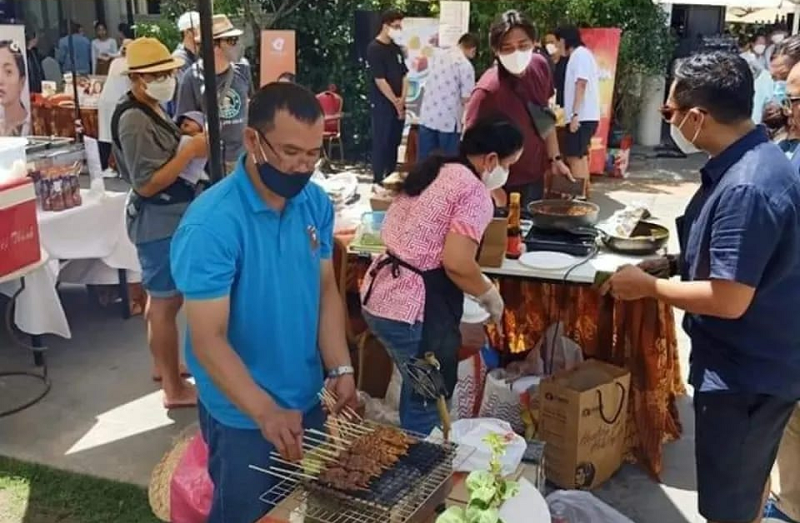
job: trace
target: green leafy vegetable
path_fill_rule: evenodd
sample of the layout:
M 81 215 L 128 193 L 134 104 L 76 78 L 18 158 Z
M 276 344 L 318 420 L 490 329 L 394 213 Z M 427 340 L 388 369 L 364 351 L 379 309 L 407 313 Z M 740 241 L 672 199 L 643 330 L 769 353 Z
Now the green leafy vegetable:
M 502 470 L 501 459 L 504 454 L 509 441 L 504 435 L 492 433 L 484 439 L 491 451 L 491 457 L 488 471 L 473 471 L 466 478 L 465 485 L 469 494 L 469 500 L 466 510 L 453 506 L 437 518 L 436 523 L 500 523 L 499 508 L 503 502 L 519 494 L 519 486 L 517 482 L 505 480 L 502 476 Z

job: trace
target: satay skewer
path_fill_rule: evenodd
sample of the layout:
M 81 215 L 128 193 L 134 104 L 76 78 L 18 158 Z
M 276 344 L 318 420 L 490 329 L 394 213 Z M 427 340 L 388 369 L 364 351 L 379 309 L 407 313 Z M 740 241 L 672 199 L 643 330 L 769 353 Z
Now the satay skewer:
M 325 467 L 325 463 L 315 463 L 307 461 L 299 462 L 292 462 L 282 459 L 279 455 L 275 453 L 271 453 L 270 456 L 273 461 L 286 465 L 295 467 L 303 471 L 311 469 L 311 472 L 318 473 L 322 471 Z
M 338 441 L 347 445 L 351 445 L 353 441 L 352 439 L 350 440 L 330 435 L 324 432 L 313 429 L 306 429 L 306 432 L 326 437 Z
M 288 481 L 297 482 L 297 478 L 291 477 L 291 475 L 287 476 L 279 473 L 274 470 L 269 469 L 265 469 L 251 464 L 249 468 L 256 471 L 271 475 L 278 478 Z M 317 479 L 312 477 L 308 476 L 312 479 Z
M 314 444 L 321 446 L 324 450 L 328 451 L 323 447 L 328 446 L 339 451 L 346 451 L 348 447 L 336 444 L 329 441 L 322 440 L 312 437 L 308 435 L 304 435 L 303 440 L 307 442 L 310 446 L 314 446 Z
M 363 423 L 363 419 L 355 410 L 348 406 L 344 406 L 342 410 L 345 416 L 359 421 Z M 333 406 L 335 406 L 338 400 L 334 393 L 330 392 L 327 388 L 323 388 L 321 392 L 322 395 L 327 397 L 329 401 L 333 401 Z
M 288 470 L 273 466 L 271 465 L 270 470 L 281 473 L 286 474 L 290 476 L 296 476 L 305 479 L 313 480 L 317 480 L 319 477 L 304 473 L 293 471 Z
M 303 443 L 303 449 L 307 451 L 308 454 L 319 458 L 331 461 L 335 461 L 336 457 L 340 453 L 335 451 L 321 448 L 320 446 L 315 446 L 308 443 Z

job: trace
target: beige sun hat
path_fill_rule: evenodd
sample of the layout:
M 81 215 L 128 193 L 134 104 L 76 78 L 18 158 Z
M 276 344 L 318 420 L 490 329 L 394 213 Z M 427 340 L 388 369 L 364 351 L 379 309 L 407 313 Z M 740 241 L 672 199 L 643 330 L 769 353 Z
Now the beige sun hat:
M 127 45 L 126 50 L 126 55 L 127 67 L 124 72 L 125 74 L 140 73 L 157 73 L 170 71 L 181 68 L 184 63 L 183 59 L 173 57 L 165 46 L 158 39 L 147 37 L 142 37 L 134 40 Z
M 227 16 L 223 14 L 213 15 L 212 22 L 212 39 L 215 40 L 227 38 L 238 37 L 244 34 L 243 30 L 235 28 Z M 200 42 L 201 38 L 199 31 L 195 38 L 197 42 Z

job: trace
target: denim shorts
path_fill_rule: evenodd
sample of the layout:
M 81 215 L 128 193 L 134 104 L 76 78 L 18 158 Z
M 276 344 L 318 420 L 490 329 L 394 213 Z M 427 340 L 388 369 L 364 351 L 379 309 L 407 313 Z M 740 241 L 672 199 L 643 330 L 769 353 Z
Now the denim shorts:
M 708 521 L 723 521 L 727 523 L 750 523 L 761 513 L 764 490 L 777 454 L 782 435 L 795 406 L 795 401 L 759 394 L 722 391 L 709 392 L 696 392 L 694 398 L 696 425 L 696 457 L 699 511 Z
M 398 368 L 403 376 L 399 410 L 401 425 L 403 429 L 425 435 L 430 434 L 431 430 L 441 424 L 435 400 L 426 400 L 413 390 L 412 381 L 406 374 L 406 364 L 418 356 L 419 351 L 422 340 L 422 322 L 411 324 L 374 316 L 362 310 L 365 320 L 371 331 L 385 347 L 394 363 Z
M 270 460 L 270 453 L 275 449 L 263 436 L 259 429 L 238 429 L 226 426 L 215 420 L 200 402 L 198 402 L 198 415 L 203 438 L 208 446 L 208 472 L 214 486 L 211 508 L 207 523 L 255 523 L 274 507 L 269 503 L 280 501 L 274 492 L 269 491 L 282 480 L 268 474 L 248 468 L 251 464 L 268 470 L 271 465 L 286 467 Z M 324 429 L 325 414 L 319 405 L 314 409 L 306 414 L 303 421 L 304 428 Z
M 149 295 L 154 298 L 170 298 L 180 295 L 172 276 L 170 264 L 170 251 L 171 237 L 163 239 L 137 244 L 136 248 L 142 271 L 142 285 Z

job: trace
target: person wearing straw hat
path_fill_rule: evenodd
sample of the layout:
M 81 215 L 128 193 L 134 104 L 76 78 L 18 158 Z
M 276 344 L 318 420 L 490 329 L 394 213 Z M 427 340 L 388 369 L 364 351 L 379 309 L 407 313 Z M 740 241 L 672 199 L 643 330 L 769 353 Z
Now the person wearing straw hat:
M 169 253 L 172 236 L 189 204 L 194 198 L 197 189 L 179 176 L 190 162 L 207 156 L 206 136 L 202 133 L 192 138 L 188 144 L 180 148 L 181 132 L 173 121 L 164 113 L 161 104 L 172 99 L 176 85 L 175 74 L 183 64 L 181 60 L 173 57 L 162 43 L 152 38 L 139 38 L 130 43 L 126 48 L 127 70 L 131 87 L 115 109 L 110 125 L 115 156 L 121 177 L 131 185 L 126 208 L 128 234 L 135 245 L 142 269 L 142 284 L 149 296 L 145 316 L 148 329 L 148 338 L 155 365 L 154 379 L 161 379 L 166 408 L 190 407 L 196 405 L 196 392 L 193 386 L 182 378 L 179 361 L 177 315 L 182 305 L 182 298 L 172 278 L 169 261 Z
M 183 14 L 178 20 L 177 26 L 179 31 L 181 32 L 182 40 L 173 53 L 173 57 L 181 59 L 185 62 L 180 70 L 179 77 L 197 61 L 198 57 L 197 38 L 200 33 L 200 14 L 194 10 Z
M 244 151 L 243 132 L 247 124 L 247 107 L 252 86 L 249 66 L 241 62 L 239 40 L 244 31 L 234 27 L 226 15 L 214 15 L 212 22 L 212 31 L 214 46 L 214 66 L 216 74 L 217 96 L 219 111 L 221 145 L 226 174 L 232 170 L 238 158 Z M 201 58 L 180 77 L 175 114 L 183 114 L 190 111 L 206 112 L 205 107 L 203 62 Z M 196 38 L 199 42 L 199 33 Z

